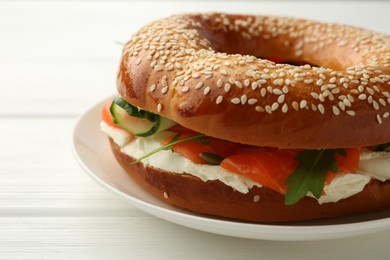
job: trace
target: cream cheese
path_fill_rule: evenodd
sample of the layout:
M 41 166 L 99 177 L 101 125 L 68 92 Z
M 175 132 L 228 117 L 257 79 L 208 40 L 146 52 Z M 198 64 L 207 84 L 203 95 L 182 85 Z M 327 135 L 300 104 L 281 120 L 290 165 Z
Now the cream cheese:
M 375 152 L 364 150 L 362 153 L 358 173 L 344 174 L 338 174 L 332 181 L 332 182 L 324 187 L 324 191 L 326 195 L 321 196 L 318 200 L 320 204 L 331 202 L 336 202 L 342 199 L 349 197 L 362 191 L 371 178 L 375 178 L 381 181 L 390 180 L 390 154 L 385 152 Z M 186 173 L 197 177 L 204 181 L 218 180 L 238 191 L 245 194 L 254 186 L 261 187 L 261 185 L 243 176 L 228 171 L 221 167 L 212 165 L 203 165 L 197 164 L 177 153 L 169 151 L 163 150 L 144 159 L 142 163 L 151 167 L 180 174 Z M 101 130 L 113 139 L 121 148 L 122 152 L 134 158 L 138 158 L 157 148 L 161 147 L 161 142 L 175 133 L 168 131 L 164 131 L 150 137 L 142 138 L 138 138 L 133 141 L 130 135 L 125 131 L 110 126 L 103 122 L 101 124 Z M 309 193 L 308 196 L 313 196 Z

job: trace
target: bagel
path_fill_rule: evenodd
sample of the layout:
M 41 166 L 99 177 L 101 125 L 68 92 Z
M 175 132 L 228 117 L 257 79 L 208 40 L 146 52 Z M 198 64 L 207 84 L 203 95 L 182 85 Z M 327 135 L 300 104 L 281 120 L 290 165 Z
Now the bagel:
M 153 22 L 136 33 L 124 48 L 117 83 L 118 93 L 131 104 L 167 117 L 186 127 L 208 135 L 236 142 L 259 146 L 269 146 L 283 148 L 324 148 L 357 147 L 388 142 L 390 125 L 390 36 L 358 28 L 343 25 L 319 23 L 305 20 L 280 17 L 233 15 L 212 13 L 179 15 Z M 287 64 L 277 64 L 257 57 L 274 57 L 282 57 L 288 60 L 301 60 L 318 66 L 294 66 Z
M 136 32 L 124 46 L 117 77 L 117 89 L 120 96 L 103 107 L 101 129 L 108 135 L 113 153 L 124 170 L 149 192 L 168 203 L 200 213 L 254 222 L 288 222 L 342 216 L 390 208 L 390 37 L 384 34 L 346 25 L 324 23 L 285 17 L 207 13 L 203 14 L 180 14 L 154 21 Z

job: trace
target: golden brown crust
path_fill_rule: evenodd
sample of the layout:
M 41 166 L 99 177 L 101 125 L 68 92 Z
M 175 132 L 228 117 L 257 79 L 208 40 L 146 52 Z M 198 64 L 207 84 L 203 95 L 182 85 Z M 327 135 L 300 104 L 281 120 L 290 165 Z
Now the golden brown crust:
M 196 177 L 186 174 L 176 174 L 145 166 L 141 163 L 133 165 L 129 164 L 135 159 L 121 152 L 119 147 L 110 139 L 111 147 L 116 158 L 123 168 L 136 182 L 153 195 L 166 202 L 195 212 L 217 216 L 254 222 L 287 222 L 309 220 L 341 216 L 377 210 L 390 207 L 390 182 L 381 182 L 374 180 L 369 183 L 362 192 L 336 203 L 327 203 L 320 205 L 315 199 L 307 197 L 292 206 L 285 206 L 284 201 L 284 196 L 265 187 L 254 187 L 246 194 L 238 192 L 219 181 L 211 181 L 205 182 Z
M 179 15 L 153 22 L 136 33 L 124 48 L 118 79 L 118 91 L 128 102 L 142 108 L 168 117 L 187 127 L 211 136 L 251 145 L 298 148 L 337 148 L 366 146 L 390 141 L 390 36 L 358 28 L 341 25 L 320 23 L 292 18 L 225 14 L 214 13 Z M 324 67 L 298 66 L 277 64 L 254 57 L 280 56 L 290 60 L 302 60 Z M 226 53 L 250 54 L 254 56 L 236 54 L 232 55 Z

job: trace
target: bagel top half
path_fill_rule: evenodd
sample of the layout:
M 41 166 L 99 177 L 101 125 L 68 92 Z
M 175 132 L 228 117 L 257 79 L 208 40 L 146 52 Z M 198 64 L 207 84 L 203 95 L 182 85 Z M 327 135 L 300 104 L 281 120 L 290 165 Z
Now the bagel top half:
M 137 32 L 124 47 L 117 83 L 119 94 L 131 104 L 169 118 L 186 127 L 210 136 L 250 145 L 286 148 L 341 148 L 366 146 L 390 141 L 390 36 L 355 27 L 282 17 L 235 15 L 213 13 L 178 15 L 155 21 Z M 296 66 L 271 62 L 261 57 L 281 57 L 285 60 L 306 62 L 313 65 Z

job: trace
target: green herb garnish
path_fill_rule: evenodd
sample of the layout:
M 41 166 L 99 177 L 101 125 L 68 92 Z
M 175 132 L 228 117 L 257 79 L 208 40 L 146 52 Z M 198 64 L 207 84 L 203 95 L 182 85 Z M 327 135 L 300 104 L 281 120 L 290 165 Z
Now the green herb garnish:
M 297 202 L 304 197 L 310 192 L 317 198 L 321 197 L 325 183 L 326 177 L 326 172 L 329 170 L 337 174 L 338 168 L 336 161 L 336 155 L 339 154 L 346 157 L 346 151 L 343 149 L 325 149 L 321 150 L 304 150 L 294 158 L 300 162 L 298 166 L 285 182 L 289 187 L 285 196 L 285 205 L 291 205 Z
M 197 141 L 203 143 L 205 143 L 210 142 L 204 138 L 208 137 L 204 134 L 193 136 L 186 138 L 178 140 L 178 139 L 180 136 L 180 134 L 176 134 L 169 143 L 166 144 L 148 153 L 134 161 L 130 164 L 134 164 L 138 163 L 144 159 L 158 152 L 163 150 L 167 150 L 171 149 L 172 146 L 181 143 L 191 141 Z

